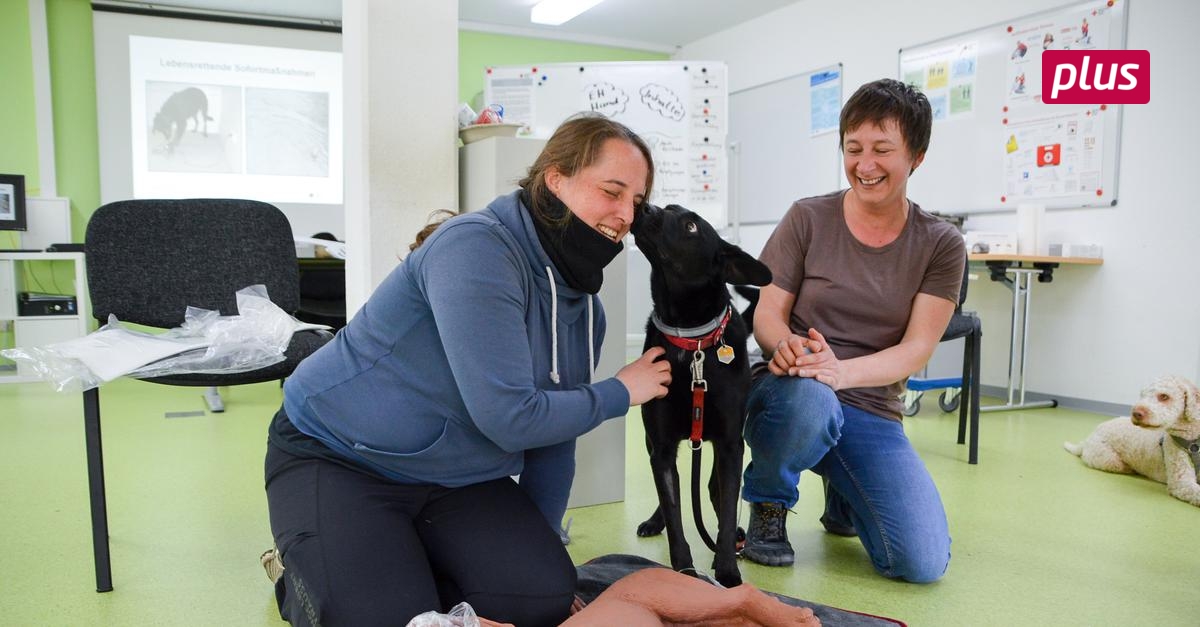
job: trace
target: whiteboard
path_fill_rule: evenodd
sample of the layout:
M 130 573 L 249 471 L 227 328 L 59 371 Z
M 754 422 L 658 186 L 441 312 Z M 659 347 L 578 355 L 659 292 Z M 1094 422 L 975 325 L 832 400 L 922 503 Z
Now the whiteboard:
M 730 114 L 729 133 L 735 225 L 777 224 L 796 199 L 829 193 L 841 187 L 841 158 L 838 143 L 837 121 L 842 99 L 842 67 L 838 64 L 734 92 L 730 96 Z
M 1015 209 L 1019 203 L 1037 203 L 1053 209 L 1116 205 L 1122 110 L 1121 105 L 1046 105 L 1040 99 L 1042 50 L 1124 49 L 1128 3 L 1124 0 L 1091 0 L 1029 15 L 918 46 L 899 50 L 899 78 L 925 92 L 933 106 L 935 119 L 930 147 L 924 162 L 909 181 L 908 194 L 930 212 L 957 213 Z
M 547 139 L 562 121 L 579 112 L 597 112 L 626 125 L 641 136 L 650 147 L 655 164 L 655 180 L 650 201 L 656 205 L 681 204 L 718 226 L 726 224 L 728 195 L 726 152 L 726 136 L 728 124 L 726 67 L 723 63 L 687 61 L 651 61 L 602 63 L 561 63 L 527 66 L 492 67 L 485 70 L 484 103 L 502 105 L 506 122 L 523 124 L 518 135 Z

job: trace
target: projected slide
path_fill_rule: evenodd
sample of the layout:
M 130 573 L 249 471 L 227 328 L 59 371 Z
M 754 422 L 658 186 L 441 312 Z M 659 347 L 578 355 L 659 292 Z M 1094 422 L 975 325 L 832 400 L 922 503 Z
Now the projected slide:
M 133 193 L 136 198 L 206 197 L 240 197 L 275 202 L 334 204 L 342 203 L 341 53 L 131 36 L 129 40 L 133 161 Z

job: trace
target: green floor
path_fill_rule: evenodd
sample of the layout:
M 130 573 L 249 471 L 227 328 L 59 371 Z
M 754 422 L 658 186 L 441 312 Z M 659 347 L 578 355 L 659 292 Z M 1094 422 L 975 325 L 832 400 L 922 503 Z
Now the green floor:
M 166 419 L 163 413 L 203 410 L 200 390 L 119 381 L 103 389 L 104 437 L 115 592 L 94 593 L 80 396 L 57 393 L 42 384 L 0 385 L 0 625 L 280 625 L 270 587 L 256 558 L 270 543 L 261 478 L 266 422 L 281 401 L 278 386 L 267 384 L 222 390 L 229 410 L 222 414 Z M 820 485 L 810 474 L 801 483 L 802 500 L 787 523 L 798 561 L 793 568 L 768 568 L 742 563 L 743 577 L 758 587 L 831 605 L 898 618 L 913 626 L 1002 625 L 1200 625 L 1200 551 L 1196 543 L 1200 510 L 1167 496 L 1164 486 L 1141 478 L 1112 475 L 1088 469 L 1060 448 L 1063 440 L 1081 440 L 1104 416 L 1059 409 L 984 415 L 979 466 L 966 465 L 966 448 L 955 445 L 956 419 L 927 402 L 923 413 L 906 421 L 908 432 L 928 464 L 948 508 L 954 543 L 949 572 L 940 583 L 918 586 L 885 580 L 873 573 L 858 541 L 826 535 L 817 522 Z M 571 510 L 572 555 L 577 563 L 607 553 L 631 553 L 667 562 L 665 541 L 635 538 L 634 527 L 655 505 L 636 414 L 628 423 L 626 502 Z M 693 534 L 692 547 L 698 566 L 710 564 L 711 556 Z

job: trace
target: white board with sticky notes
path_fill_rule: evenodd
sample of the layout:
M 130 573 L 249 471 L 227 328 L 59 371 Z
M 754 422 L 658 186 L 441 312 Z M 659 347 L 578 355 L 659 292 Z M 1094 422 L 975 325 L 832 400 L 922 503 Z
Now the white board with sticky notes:
M 1052 209 L 1116 205 L 1122 105 L 1106 105 L 1100 95 L 1094 105 L 1045 104 L 1042 100 L 1042 52 L 1049 50 L 1093 50 L 1124 49 L 1127 18 L 1127 0 L 1088 0 L 1003 22 L 925 44 L 899 50 L 899 78 L 926 93 L 934 110 L 933 136 L 926 158 L 909 182 L 909 197 L 920 199 L 923 209 L 948 213 L 1014 210 L 1020 203 L 1037 203 Z
M 540 65 L 491 67 L 486 70 L 484 103 L 502 105 L 504 121 L 523 124 L 517 135 L 547 139 L 566 118 L 581 112 L 597 112 L 626 125 L 648 142 L 655 162 L 655 180 L 650 201 L 658 205 L 679 204 L 691 209 L 718 227 L 727 224 L 728 166 L 725 152 L 728 123 L 727 69 L 722 62 L 650 61 L 646 62 L 557 63 Z

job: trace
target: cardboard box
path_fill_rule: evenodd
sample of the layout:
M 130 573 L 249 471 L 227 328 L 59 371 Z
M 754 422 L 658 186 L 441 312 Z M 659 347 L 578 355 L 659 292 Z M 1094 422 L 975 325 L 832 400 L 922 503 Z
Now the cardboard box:
M 1049 256 L 1092 258 L 1102 258 L 1102 246 L 1098 244 L 1058 243 L 1049 245 Z
M 972 254 L 1015 254 L 1017 250 L 1017 238 L 1015 233 L 1001 232 L 966 231 L 965 236 L 965 241 L 968 252 Z

